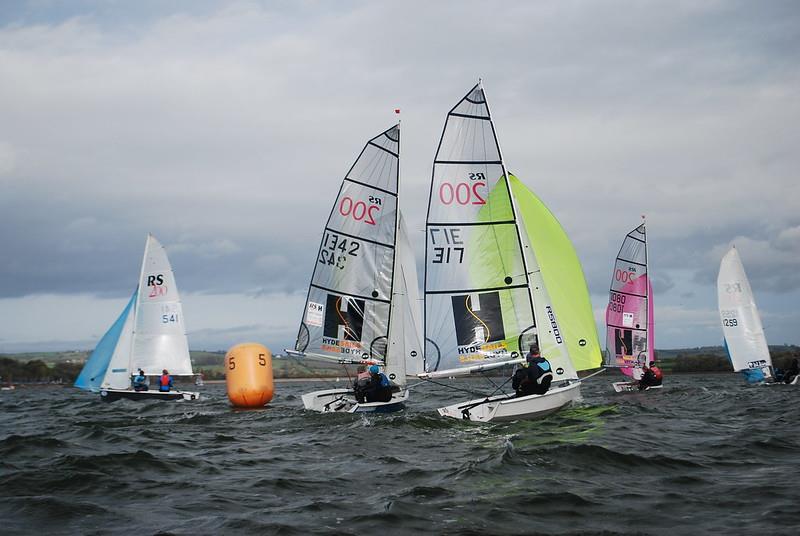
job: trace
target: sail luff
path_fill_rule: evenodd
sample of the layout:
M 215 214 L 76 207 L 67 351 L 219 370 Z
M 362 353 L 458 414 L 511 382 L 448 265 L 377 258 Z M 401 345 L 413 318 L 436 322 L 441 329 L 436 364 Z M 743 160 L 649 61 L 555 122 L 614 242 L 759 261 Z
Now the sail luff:
M 128 370 L 130 371 L 132 367 L 132 361 L 134 353 L 137 329 L 136 328 L 139 314 L 140 302 L 141 304 L 140 294 L 143 282 L 145 269 L 152 237 L 154 236 L 148 232 L 148 233 L 140 267 L 140 271 L 138 281 L 136 299 L 134 306 L 132 321 L 133 328 L 130 339 L 128 357 Z
M 642 225 L 645 238 L 645 259 L 647 279 L 647 340 L 648 356 L 647 363 L 648 365 L 655 360 L 654 315 L 654 304 L 652 286 L 652 282 L 649 261 L 649 242 L 647 238 L 646 223 L 644 215 Z
M 401 145 L 400 122 L 395 127 L 397 130 L 397 173 L 396 209 L 394 213 L 394 224 L 393 243 L 394 253 L 392 257 L 391 272 L 391 279 L 389 293 L 390 299 L 394 304 L 396 284 L 398 251 L 397 243 L 400 221 L 400 211 L 399 194 L 401 171 L 401 161 L 399 157 L 401 153 Z M 400 374 L 395 374 L 396 378 L 390 378 L 397 383 L 403 385 L 405 384 L 405 367 L 402 359 L 398 360 L 396 365 L 393 361 L 398 358 L 392 355 L 392 321 L 395 307 L 390 305 L 387 320 L 387 342 L 386 351 L 384 356 L 385 368 L 388 377 L 392 375 L 391 368 L 402 369 Z

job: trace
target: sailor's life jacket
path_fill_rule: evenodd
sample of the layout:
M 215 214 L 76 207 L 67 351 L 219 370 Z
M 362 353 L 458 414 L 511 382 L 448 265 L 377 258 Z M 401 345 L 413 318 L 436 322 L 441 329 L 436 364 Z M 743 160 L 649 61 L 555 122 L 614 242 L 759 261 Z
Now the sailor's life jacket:
M 654 385 L 658 385 L 662 384 L 663 376 L 662 372 L 658 367 L 654 366 L 649 369 L 653 372 L 653 373 L 655 380 L 657 383 Z
M 169 391 L 172 385 L 172 381 L 171 377 L 167 374 L 160 375 L 159 390 L 162 391 Z
M 366 395 L 370 387 L 372 380 L 371 375 L 367 370 L 358 374 L 353 384 L 354 392 L 357 402 L 362 403 L 366 401 Z

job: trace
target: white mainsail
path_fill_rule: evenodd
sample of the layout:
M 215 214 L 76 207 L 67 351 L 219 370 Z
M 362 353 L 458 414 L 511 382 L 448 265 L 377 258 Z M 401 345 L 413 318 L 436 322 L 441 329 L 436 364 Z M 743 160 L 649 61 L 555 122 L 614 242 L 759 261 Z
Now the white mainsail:
M 767 376 L 771 375 L 770 369 L 772 363 L 765 335 L 749 282 L 746 275 L 737 249 L 733 246 L 722 259 L 717 282 L 718 297 L 720 318 L 726 346 L 735 371 L 761 369 Z
M 416 299 L 412 299 L 417 288 L 413 254 L 397 208 L 399 169 L 400 129 L 398 124 L 369 140 L 344 179 L 324 230 L 294 351 L 306 355 L 345 363 L 377 362 L 385 365 L 389 376 L 397 383 L 404 384 L 407 368 L 405 356 L 409 358 L 413 370 L 415 359 L 421 361 L 421 348 L 414 335 L 415 315 L 404 310 L 418 306 Z
M 158 375 L 165 368 L 173 375 L 193 375 L 181 303 L 173 272 L 164 247 L 151 235 L 149 235 L 142 265 L 139 286 L 139 293 L 134 314 L 134 330 L 130 365 L 132 373 L 141 367 L 147 375 Z
M 494 368 L 523 361 L 531 344 L 536 340 L 553 366 L 556 380 L 578 378 L 559 332 L 555 308 L 552 304 L 526 228 L 522 225 L 482 85 L 478 83 L 448 113 L 434 163 L 426 224 L 425 305 L 426 377 L 449 376 Z

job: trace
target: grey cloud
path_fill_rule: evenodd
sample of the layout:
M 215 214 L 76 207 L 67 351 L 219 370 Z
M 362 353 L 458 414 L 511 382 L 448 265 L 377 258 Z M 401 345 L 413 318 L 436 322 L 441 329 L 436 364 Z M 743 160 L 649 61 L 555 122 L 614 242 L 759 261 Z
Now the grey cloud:
M 277 4 L 244 1 L 220 7 L 216 2 L 139 2 L 135 5 L 83 1 L 67 3 L 18 3 L 0 12 L 0 77 L 15 82 L 0 85 L 0 235 L 0 298 L 44 292 L 125 295 L 134 285 L 145 233 L 152 232 L 167 246 L 181 289 L 190 292 L 295 293 L 307 285 L 322 227 L 342 176 L 367 138 L 395 122 L 394 107 L 403 109 L 402 201 L 412 229 L 423 226 L 432 158 L 446 111 L 482 74 L 508 165 L 546 202 L 574 240 L 594 296 L 606 296 L 613 259 L 623 235 L 647 213 L 652 267 L 658 294 L 688 293 L 680 271 L 697 271 L 691 283 L 703 289 L 714 278 L 717 262 L 707 252 L 737 236 L 752 237 L 769 256 L 747 263 L 751 277 L 771 288 L 787 284 L 798 289 L 787 259 L 795 246 L 798 153 L 800 14 L 794 2 L 558 3 L 505 2 L 496 6 L 491 29 L 487 31 L 485 2 L 321 3 Z

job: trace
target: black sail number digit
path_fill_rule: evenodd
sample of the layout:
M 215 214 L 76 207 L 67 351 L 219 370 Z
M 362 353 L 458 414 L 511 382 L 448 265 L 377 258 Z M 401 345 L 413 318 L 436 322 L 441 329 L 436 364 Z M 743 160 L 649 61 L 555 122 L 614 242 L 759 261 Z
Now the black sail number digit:
M 351 238 L 343 237 L 335 233 L 330 232 L 326 232 L 319 252 L 318 263 L 333 266 L 341 270 L 345 268 L 347 261 L 350 257 L 356 257 L 360 248 L 360 242 Z

